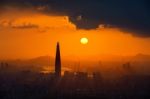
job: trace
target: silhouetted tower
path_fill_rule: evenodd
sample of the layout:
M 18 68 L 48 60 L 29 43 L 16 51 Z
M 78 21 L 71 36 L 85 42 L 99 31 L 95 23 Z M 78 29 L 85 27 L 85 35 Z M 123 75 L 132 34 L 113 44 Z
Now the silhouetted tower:
M 60 49 L 59 43 L 57 43 L 56 51 L 55 64 L 55 75 L 58 77 L 62 76 L 61 75 L 61 62 Z

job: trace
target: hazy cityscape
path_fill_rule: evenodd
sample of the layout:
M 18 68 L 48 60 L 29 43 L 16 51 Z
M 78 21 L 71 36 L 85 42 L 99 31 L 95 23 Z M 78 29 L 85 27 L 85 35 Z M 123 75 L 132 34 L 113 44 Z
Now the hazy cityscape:
M 144 98 L 145 99 L 149 99 L 150 79 L 150 74 L 148 73 L 146 74 L 139 72 L 133 68 L 130 62 L 129 62 L 122 64 L 120 73 L 118 73 L 114 70 L 115 71 L 104 71 L 107 72 L 114 72 L 111 74 L 102 74 L 99 68 L 103 67 L 102 66 L 102 62 L 99 62 L 99 67 L 94 70 L 95 69 L 89 68 L 92 70 L 82 71 L 80 64 L 76 64 L 76 69 L 63 69 L 61 62 L 61 57 L 59 43 L 57 43 L 56 51 L 55 64 L 51 70 L 50 69 L 46 71 L 46 70 L 41 71 L 42 69 L 37 66 L 38 67 L 30 66 L 29 64 L 24 67 L 10 66 L 12 65 L 6 62 L 1 62 L 0 69 L 0 95 L 1 99 L 48 99 L 52 98 L 59 99 L 82 99 L 84 98 L 91 99 L 140 99 Z M 112 68 L 117 68 L 117 72 L 119 69 L 116 67 Z M 65 67 L 68 68 L 70 67 Z

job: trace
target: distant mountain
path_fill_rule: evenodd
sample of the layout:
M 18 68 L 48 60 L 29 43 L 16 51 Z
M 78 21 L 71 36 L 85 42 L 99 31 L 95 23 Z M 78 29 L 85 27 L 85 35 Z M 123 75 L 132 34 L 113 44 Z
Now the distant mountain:
M 26 66 L 24 65 L 37 66 L 50 66 L 54 65 L 54 58 L 49 56 L 39 56 L 41 57 L 31 58 L 33 59 L 21 60 L 11 60 L 5 61 L 12 65 L 21 65 Z
M 137 54 L 137 55 L 133 57 L 133 60 L 138 61 L 149 61 L 150 63 L 150 55 L 141 54 Z
M 49 56 L 42 56 L 35 58 L 25 61 L 27 64 L 30 64 L 42 66 L 49 66 L 54 65 L 54 58 Z
M 36 66 L 54 66 L 55 59 L 54 57 L 46 56 L 42 56 L 38 57 L 26 60 L 13 60 L 5 61 L 13 65 L 20 65 L 27 66 L 25 65 Z M 127 57 L 121 56 L 110 56 L 112 55 L 108 56 L 108 55 L 104 57 L 105 56 L 99 56 L 99 58 L 97 57 L 96 59 L 98 60 L 95 60 L 95 62 L 100 61 L 117 61 L 119 62 L 124 61 L 135 62 L 133 61 L 146 62 L 150 62 L 150 55 L 140 54 L 138 54 L 134 56 L 125 56 Z M 66 65 L 78 64 L 79 62 L 88 64 L 89 63 L 93 61 L 89 60 L 80 60 L 76 61 L 78 60 L 73 58 L 72 59 L 66 58 L 65 60 L 63 59 L 62 61 L 63 65 L 68 66 Z

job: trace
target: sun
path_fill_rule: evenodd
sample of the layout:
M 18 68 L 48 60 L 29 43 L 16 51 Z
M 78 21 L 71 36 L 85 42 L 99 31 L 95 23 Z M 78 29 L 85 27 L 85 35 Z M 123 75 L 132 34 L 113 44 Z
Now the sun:
M 88 44 L 89 40 L 88 42 L 88 38 L 84 37 L 80 39 L 80 43 L 83 44 Z

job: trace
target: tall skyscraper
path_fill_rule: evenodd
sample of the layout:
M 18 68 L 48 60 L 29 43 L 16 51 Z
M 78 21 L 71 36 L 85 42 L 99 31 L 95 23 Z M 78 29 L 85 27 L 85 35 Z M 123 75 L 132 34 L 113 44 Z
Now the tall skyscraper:
M 58 77 L 62 76 L 61 75 L 61 62 L 60 49 L 59 43 L 57 43 L 56 50 L 55 64 L 55 75 Z

